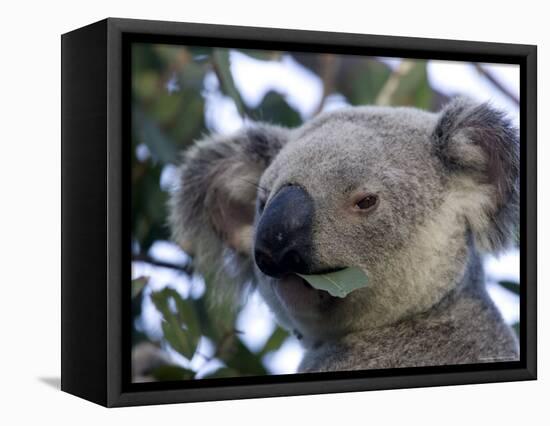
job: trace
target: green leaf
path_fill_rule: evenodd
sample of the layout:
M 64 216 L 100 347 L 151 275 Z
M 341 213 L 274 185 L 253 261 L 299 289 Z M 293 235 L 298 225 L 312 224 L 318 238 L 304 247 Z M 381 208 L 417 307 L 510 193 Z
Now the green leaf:
M 299 126 L 302 122 L 301 118 L 298 112 L 288 105 L 284 97 L 280 94 L 274 91 L 269 91 L 264 97 L 258 108 L 254 112 L 258 119 L 266 119 L 271 122 L 288 127 L 294 127 Z
M 171 289 L 166 289 L 168 294 L 173 298 L 176 304 L 177 313 L 176 314 L 180 323 L 181 323 L 186 327 L 187 331 L 193 338 L 198 340 L 201 334 L 198 317 L 193 305 L 188 300 L 184 300 L 175 290 Z
M 133 111 L 132 122 L 134 126 L 134 131 L 137 136 L 139 141 L 146 144 L 155 160 L 165 164 L 177 162 L 177 151 L 174 143 L 166 136 L 157 123 L 150 119 L 148 115 L 144 113 L 138 108 L 134 108 Z
M 201 298 L 188 300 L 194 307 L 197 314 L 202 334 L 216 342 L 220 342 L 229 333 L 233 333 L 238 312 L 234 302 L 229 299 L 220 298 L 219 289 L 215 284 L 214 279 L 216 272 L 212 270 L 203 274 L 206 289 L 204 294 Z
M 171 140 L 176 141 L 178 150 L 186 146 L 190 145 L 203 134 L 205 128 L 204 115 L 205 102 L 199 90 L 186 89 L 177 95 L 180 97 L 180 104 L 173 114 L 171 128 Z
M 134 76 L 133 80 L 132 89 L 134 96 L 139 98 L 148 100 L 154 98 L 157 92 L 158 83 L 158 75 L 155 71 L 144 70 L 140 72 L 134 72 Z
M 210 47 L 196 46 L 192 46 L 188 47 L 188 49 L 193 57 L 193 61 L 196 62 L 203 62 L 209 59 L 209 58 L 212 53 L 212 48 Z
M 520 324 L 521 323 L 517 322 L 512 325 L 512 328 L 515 332 L 518 338 L 520 337 Z
M 375 102 L 377 94 L 392 71 L 387 65 L 371 57 L 363 57 L 351 55 L 335 55 L 332 64 L 334 68 L 331 72 L 327 67 L 327 62 L 323 60 L 322 55 L 310 53 L 305 53 L 293 52 L 291 54 L 297 62 L 308 68 L 323 79 L 329 91 L 325 95 L 336 93 L 340 93 L 353 105 L 360 105 L 371 104 Z
M 147 283 L 149 279 L 148 277 L 140 277 L 133 280 L 132 279 L 131 296 L 132 299 L 138 296 L 143 289 Z
M 158 381 L 184 380 L 193 379 L 195 375 L 194 371 L 186 369 L 173 365 L 164 365 L 156 368 L 151 372 L 152 376 Z
M 503 280 L 498 282 L 499 285 L 514 293 L 515 294 L 519 295 L 520 293 L 520 287 L 519 283 L 510 281 Z
M 231 341 L 227 343 L 227 348 L 223 350 L 224 354 L 219 357 L 226 365 L 228 367 L 236 371 L 238 371 L 240 376 L 262 376 L 268 374 L 259 357 L 253 353 L 243 344 L 239 338 L 233 337 Z
M 168 300 L 165 293 L 162 292 L 164 291 L 157 291 L 159 292 L 155 292 L 151 293 L 151 299 L 157 310 L 162 314 L 165 319 L 170 316 L 172 315 L 169 308 L 168 304 Z
M 289 336 L 289 333 L 281 327 L 277 327 L 269 338 L 260 352 L 260 357 L 270 352 L 278 350 Z
M 349 267 L 336 272 L 324 274 L 311 275 L 297 274 L 304 279 L 315 288 L 319 290 L 323 290 L 328 292 L 333 296 L 343 298 L 352 291 L 366 286 L 368 281 L 367 275 L 360 269 L 356 267 Z
M 279 60 L 283 53 L 276 51 L 263 50 L 243 49 L 239 49 L 240 52 L 246 55 L 255 59 L 266 61 L 274 61 Z
M 162 328 L 165 340 L 169 343 L 172 348 L 187 358 L 191 359 L 196 350 L 201 334 L 198 317 L 192 304 L 182 298 L 174 289 L 168 288 L 164 288 L 162 291 L 152 293 L 151 298 L 156 308 L 162 313 L 164 321 L 162 324 Z M 170 303 L 171 299 L 175 304 L 176 311 L 174 313 L 170 307 Z
M 224 378 L 236 377 L 240 376 L 239 372 L 233 369 L 225 367 L 221 367 L 221 368 L 213 372 L 202 377 L 202 379 Z
M 243 116 L 247 114 L 247 108 L 238 90 L 235 85 L 233 77 L 231 72 L 230 65 L 229 50 L 221 48 L 219 49 L 215 49 L 212 56 L 214 70 L 219 80 L 222 92 L 231 98 L 235 103 L 240 115 Z
M 387 105 L 391 106 L 404 105 L 415 106 L 424 109 L 430 108 L 433 93 L 428 81 L 427 68 L 426 61 L 420 60 L 404 59 L 388 78 L 386 82 L 380 89 L 375 102 L 379 105 Z
M 347 56 L 346 61 L 354 61 L 341 69 L 341 77 L 334 82 L 336 90 L 342 93 L 349 101 L 353 105 L 365 105 L 374 103 L 378 94 L 380 89 L 384 84 L 391 72 L 390 68 L 386 65 L 373 59 L 363 58 L 355 58 L 351 59 Z
M 192 345 L 189 337 L 187 333 L 179 327 L 178 321 L 172 320 L 162 322 L 162 328 L 164 337 L 171 347 L 179 353 L 188 359 L 192 359 L 195 349 Z

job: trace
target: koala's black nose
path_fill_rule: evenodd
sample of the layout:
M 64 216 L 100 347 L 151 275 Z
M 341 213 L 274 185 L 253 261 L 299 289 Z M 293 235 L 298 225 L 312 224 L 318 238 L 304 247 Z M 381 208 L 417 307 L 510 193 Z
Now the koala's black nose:
M 313 201 L 307 192 L 299 186 L 290 185 L 282 188 L 267 205 L 259 220 L 256 230 L 254 251 L 256 263 L 262 272 L 273 277 L 280 277 L 290 273 L 308 273 L 310 269 L 312 245 L 311 234 L 314 209 Z

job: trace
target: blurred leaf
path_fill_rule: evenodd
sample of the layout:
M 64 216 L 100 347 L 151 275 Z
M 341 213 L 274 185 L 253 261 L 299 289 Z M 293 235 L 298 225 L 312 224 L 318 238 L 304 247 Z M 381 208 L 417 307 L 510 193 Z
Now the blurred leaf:
M 148 277 L 142 277 L 132 281 L 131 294 L 132 292 L 131 301 L 131 306 L 132 324 L 135 324 L 136 319 L 140 317 L 142 310 L 142 306 L 144 294 L 143 289 L 148 281 Z M 149 338 L 146 335 L 138 329 L 134 328 L 132 335 L 132 344 L 134 345 Z
M 192 55 L 195 62 L 203 62 L 208 61 L 210 57 L 213 49 L 211 47 L 195 46 L 191 46 L 188 48 Z
M 140 142 L 145 143 L 149 149 L 154 159 L 165 164 L 175 163 L 177 159 L 177 151 L 173 142 L 167 138 L 157 124 L 154 122 L 137 107 L 132 109 L 132 121 L 135 132 Z
M 226 335 L 234 332 L 235 323 L 237 318 L 238 310 L 232 300 L 225 300 L 220 297 L 220 289 L 214 279 L 217 272 L 213 270 L 204 274 L 203 276 L 205 283 L 205 292 L 202 298 L 198 299 L 192 301 L 198 316 L 202 333 L 206 336 L 217 342 L 224 338 Z
M 299 113 L 290 107 L 282 95 L 274 91 L 269 91 L 265 96 L 259 106 L 256 110 L 260 120 L 265 120 L 288 127 L 292 127 L 299 126 L 302 122 Z
M 194 379 L 195 375 L 195 372 L 191 370 L 185 369 L 181 367 L 173 365 L 164 365 L 156 368 L 151 372 L 152 376 L 158 381 L 184 380 Z
M 281 327 L 277 326 L 267 341 L 262 349 L 259 353 L 259 356 L 262 357 L 266 354 L 270 352 L 278 350 L 289 336 L 289 333 Z
M 231 98 L 235 103 L 240 115 L 243 116 L 247 114 L 247 109 L 238 90 L 235 85 L 231 71 L 230 66 L 229 49 L 215 49 L 212 56 L 214 70 L 219 80 L 222 92 Z
M 132 279 L 132 284 L 131 297 L 134 298 L 139 295 L 147 283 L 149 279 L 149 277 L 140 277 L 133 280 Z
M 239 371 L 233 369 L 225 367 L 223 367 L 219 369 L 207 375 L 203 376 L 203 379 L 226 378 L 237 377 L 241 376 L 240 375 Z
M 515 294 L 519 295 L 520 293 L 520 286 L 518 282 L 515 282 L 503 280 L 498 282 L 499 285 L 514 293 Z
M 373 58 L 350 55 L 337 55 L 333 77 L 329 83 L 332 88 L 332 92 L 341 94 L 353 105 L 358 105 L 373 104 L 381 88 L 391 73 L 391 69 L 385 64 L 380 61 Z M 311 53 L 294 52 L 290 54 L 295 60 L 315 73 L 319 77 L 324 76 L 326 63 L 323 64 L 322 55 Z
M 195 62 L 188 63 L 184 70 L 178 74 L 178 81 L 181 87 L 183 95 L 183 101 L 187 101 L 191 96 L 201 97 L 201 92 L 204 85 L 204 79 L 207 72 L 211 71 L 211 64 L 208 62 L 203 64 Z M 210 61 L 210 56 L 206 58 Z
M 427 74 L 427 70 L 428 69 L 424 68 L 424 76 L 422 80 L 419 84 L 416 90 L 415 96 L 413 101 L 410 105 L 421 109 L 430 110 L 436 101 L 437 97 L 434 92 L 429 83 Z M 437 109 L 441 108 L 438 105 Z M 440 100 L 436 102 L 441 102 Z
M 132 332 L 131 341 L 132 339 L 132 347 L 134 347 L 139 344 L 143 342 L 149 342 L 151 341 L 149 337 L 143 332 L 138 329 L 134 328 Z M 135 319 L 135 314 L 134 317 Z
M 186 117 L 177 117 L 182 97 L 179 92 L 168 93 L 165 89 L 156 96 L 154 103 L 152 103 L 148 109 L 149 114 L 160 127 L 164 128 L 168 127 L 174 119 L 183 119 Z M 173 142 L 169 140 L 171 144 Z
M 135 180 L 132 185 L 132 213 L 131 218 L 132 222 L 133 236 L 137 241 L 142 252 L 147 252 L 150 247 L 155 241 L 169 238 L 169 231 L 166 225 L 167 209 L 166 211 L 167 197 L 167 193 L 161 190 L 159 184 L 162 171 L 162 166 L 148 161 L 145 163 L 138 163 L 140 168 L 145 167 L 145 171 L 138 174 L 134 175 Z
M 152 70 L 146 70 L 148 71 L 134 72 L 133 76 L 132 87 L 132 93 L 135 98 L 139 98 L 143 100 L 149 100 L 154 99 L 158 91 L 159 85 L 159 78 L 158 74 Z
M 426 61 L 403 59 L 399 65 L 392 73 L 382 87 L 376 99 L 377 105 L 398 106 L 402 105 L 409 106 L 415 106 L 424 109 L 429 109 L 432 102 L 432 92 L 428 81 Z
M 238 337 L 234 336 L 230 346 L 220 358 L 228 367 L 240 372 L 243 376 L 266 375 L 267 371 L 259 358 L 246 347 Z
M 172 96 L 179 96 L 180 104 L 174 115 L 170 124 L 172 137 L 177 143 L 178 150 L 191 144 L 197 139 L 201 137 L 206 126 L 205 123 L 204 113 L 205 101 L 198 90 L 185 90 Z
M 194 60 L 188 47 L 179 45 L 159 44 L 155 44 L 153 47 L 154 51 L 158 58 L 162 63 L 161 70 L 169 72 L 180 71 Z
M 340 76 L 336 79 L 335 88 L 346 97 L 352 105 L 363 105 L 375 103 L 376 98 L 381 88 L 391 72 L 390 68 L 386 65 L 380 62 L 370 59 L 360 58 L 362 59 L 354 59 L 352 64 L 348 64 L 346 68 L 340 72 Z
M 255 59 L 266 61 L 276 61 L 282 56 L 282 52 L 276 51 L 263 50 L 243 49 L 239 49 L 237 50 L 246 55 Z
M 164 317 L 168 317 L 172 314 L 169 307 L 169 303 L 168 299 L 163 291 L 160 291 L 151 293 L 151 299 L 156 308 Z
M 173 316 L 169 316 L 169 319 L 162 322 L 162 328 L 164 337 L 171 347 L 186 358 L 191 360 L 197 346 L 193 347 L 189 334 L 185 331 L 181 329 L 177 321 Z
M 312 71 L 319 76 L 320 73 L 320 66 L 321 68 L 319 56 L 320 55 L 303 52 L 290 52 L 290 54 L 296 62 Z
M 164 319 L 162 326 L 164 337 L 171 347 L 185 357 L 191 359 L 196 350 L 201 333 L 198 324 L 198 320 L 190 304 L 186 303 L 175 290 L 165 287 L 162 291 L 151 293 L 151 298 L 155 306 L 162 314 Z M 170 302 L 173 301 L 175 306 L 175 312 L 171 310 Z
M 512 328 L 515 332 L 518 338 L 520 337 L 520 324 L 521 323 L 517 322 L 512 325 Z
M 155 45 L 150 43 L 132 43 L 132 66 L 133 76 L 149 71 L 157 72 L 161 69 L 166 65 L 159 55 Z
M 178 292 L 169 288 L 165 288 L 166 294 L 174 300 L 176 305 L 176 315 L 180 323 L 185 326 L 188 334 L 194 339 L 199 340 L 201 333 L 197 314 L 193 305 L 189 300 L 185 300 L 180 296 Z

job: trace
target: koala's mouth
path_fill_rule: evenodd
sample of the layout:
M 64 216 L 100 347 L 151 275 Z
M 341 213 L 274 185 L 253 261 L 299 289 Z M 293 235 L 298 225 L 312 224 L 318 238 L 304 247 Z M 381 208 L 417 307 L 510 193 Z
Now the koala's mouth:
M 303 299 L 317 297 L 320 301 L 327 298 L 334 299 L 344 299 L 353 291 L 366 287 L 369 281 L 366 272 L 362 269 L 355 266 L 315 274 L 307 274 L 297 273 L 289 278 L 282 278 L 279 282 L 281 287 L 281 291 L 289 295 L 294 298 L 299 297 Z M 317 296 L 309 296 L 313 294 Z M 284 293 L 283 296 L 288 296 Z
M 286 274 L 278 280 L 286 280 L 290 278 L 297 280 L 301 285 L 307 289 L 314 291 L 319 291 L 326 294 L 330 297 L 333 297 L 326 291 L 321 289 L 317 289 L 311 285 L 308 281 L 298 274 L 293 273 L 291 274 Z M 312 276 L 316 275 L 320 275 L 319 276 L 328 274 L 340 271 L 346 268 L 340 267 L 342 268 L 335 268 L 325 269 L 307 274 Z
M 298 277 L 299 280 L 303 286 L 307 289 L 315 290 L 311 284 L 310 284 L 304 279 L 300 277 Z
M 301 277 L 297 276 L 296 277 L 299 281 L 301 286 L 314 297 L 315 297 L 320 301 L 326 301 L 332 299 L 337 299 L 337 298 L 333 296 L 327 291 L 321 289 L 317 289 L 311 285 L 308 281 Z
M 283 304 L 292 312 L 300 316 L 307 316 L 338 301 L 336 297 L 332 296 L 329 292 L 315 288 L 303 278 L 294 274 L 289 274 L 274 280 L 274 291 Z

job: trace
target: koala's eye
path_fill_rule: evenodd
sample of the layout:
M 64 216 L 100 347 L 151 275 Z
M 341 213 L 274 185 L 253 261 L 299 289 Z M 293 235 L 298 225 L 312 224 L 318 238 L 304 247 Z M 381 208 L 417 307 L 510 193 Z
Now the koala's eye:
M 374 194 L 368 194 L 355 203 L 355 208 L 357 209 L 365 211 L 367 210 L 371 210 L 377 206 L 378 204 L 378 196 Z

